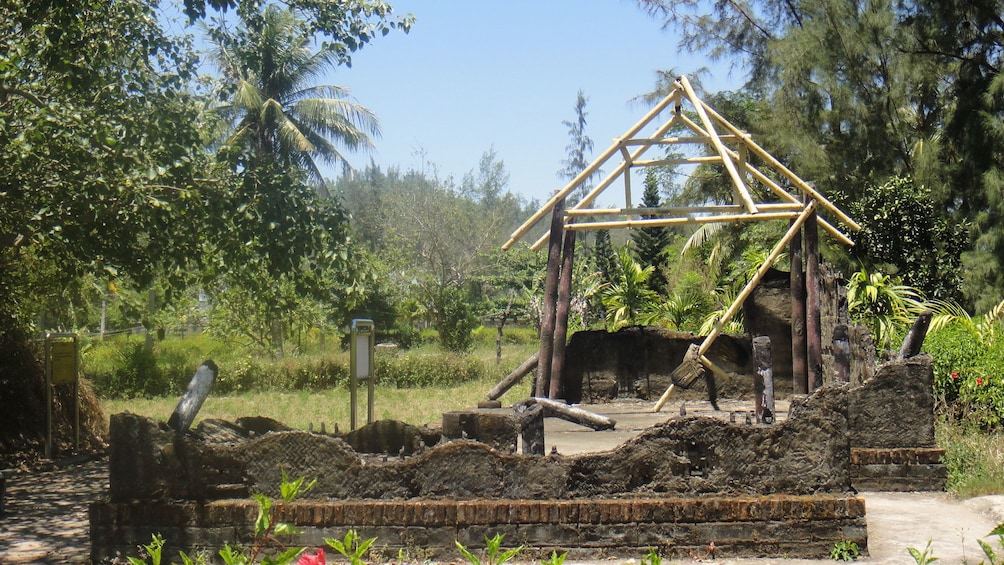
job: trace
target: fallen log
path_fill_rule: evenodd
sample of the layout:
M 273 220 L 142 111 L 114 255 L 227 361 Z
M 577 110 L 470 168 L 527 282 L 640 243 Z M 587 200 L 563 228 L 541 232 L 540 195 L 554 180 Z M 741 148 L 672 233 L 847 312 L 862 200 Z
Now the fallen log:
M 516 406 L 526 406 L 534 404 L 542 406 L 546 416 L 558 418 L 597 430 L 615 429 L 616 421 L 611 418 L 549 399 L 532 397 L 522 401 Z
M 506 392 L 515 385 L 527 374 L 537 366 L 539 357 L 539 351 L 532 355 L 518 367 L 490 390 L 487 395 L 488 400 L 497 400 Z

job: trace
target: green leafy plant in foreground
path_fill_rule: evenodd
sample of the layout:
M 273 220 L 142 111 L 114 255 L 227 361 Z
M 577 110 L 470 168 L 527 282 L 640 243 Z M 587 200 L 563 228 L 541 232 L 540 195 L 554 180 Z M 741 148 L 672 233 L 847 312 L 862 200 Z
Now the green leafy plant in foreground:
M 508 562 L 523 549 L 523 545 L 518 547 L 505 550 L 501 550 L 501 545 L 504 535 L 498 532 L 494 537 L 490 538 L 485 536 L 486 547 L 485 554 L 486 560 L 483 561 L 471 552 L 462 544 L 458 541 L 455 542 L 456 546 L 465 559 L 472 565 L 502 565 Z
M 910 547 L 907 549 L 917 565 L 926 565 L 938 561 L 938 558 L 934 556 L 931 547 L 931 540 L 929 539 L 926 546 L 922 552 L 916 548 Z
M 986 562 L 981 561 L 981 565 L 1004 565 L 1004 553 L 998 556 L 990 544 L 982 540 L 977 540 L 986 557 L 990 560 Z M 1000 545 L 1003 551 L 1004 549 L 1004 523 L 1000 524 L 989 533 L 988 536 L 997 536 Z
M 349 530 L 342 541 L 335 538 L 324 538 L 325 543 L 334 549 L 351 563 L 351 565 L 362 565 L 364 562 L 363 557 L 377 538 L 371 538 L 367 540 L 362 540 L 355 530 Z
M 567 552 L 563 552 L 560 556 L 556 551 L 553 551 L 548 559 L 541 561 L 541 565 L 563 565 L 565 560 L 567 556 Z
M 655 549 L 656 548 L 650 548 L 647 554 L 641 558 L 641 565 L 661 565 L 662 561 L 661 557 Z
M 856 559 L 861 554 L 858 546 L 855 542 L 848 540 L 844 540 L 834 544 L 830 552 L 830 558 L 836 561 L 851 561 Z

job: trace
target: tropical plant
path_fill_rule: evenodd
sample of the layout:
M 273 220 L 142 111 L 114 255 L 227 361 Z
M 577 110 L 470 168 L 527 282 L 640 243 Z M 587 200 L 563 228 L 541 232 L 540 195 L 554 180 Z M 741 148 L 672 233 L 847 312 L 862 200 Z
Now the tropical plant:
M 936 312 L 932 319 L 929 331 L 935 332 L 951 324 L 959 324 L 968 331 L 982 344 L 986 344 L 993 340 L 999 328 L 1001 320 L 1004 315 L 1004 299 L 981 317 L 975 318 L 956 302 L 934 300 L 929 303 Z
M 306 170 L 327 193 L 316 158 L 330 164 L 348 163 L 338 144 L 350 150 L 371 147 L 371 136 L 380 134 L 377 119 L 371 111 L 349 99 L 347 88 L 330 85 L 313 85 L 311 81 L 338 63 L 337 53 L 327 49 L 315 51 L 311 42 L 310 23 L 299 19 L 293 9 L 267 3 L 260 13 L 242 12 L 242 25 L 232 32 L 222 28 L 212 28 L 209 34 L 215 46 L 210 55 L 221 75 L 218 96 L 227 100 L 215 109 L 231 130 L 220 150 L 225 159 L 255 169 L 269 163 Z
M 522 550 L 524 546 L 502 550 L 501 545 L 504 538 L 504 534 L 498 533 L 491 538 L 485 537 L 486 546 L 485 553 L 485 560 L 481 559 L 468 550 L 459 540 L 454 543 L 465 559 L 472 565 L 503 565 L 508 562 Z
M 912 321 L 915 316 L 926 309 L 922 296 L 919 291 L 911 287 L 897 283 L 891 276 L 876 272 L 870 273 L 863 269 L 852 275 L 848 283 L 847 294 L 849 311 L 852 318 L 866 325 L 871 332 L 877 347 L 888 349 L 892 342 L 893 337 Z
M 631 256 L 627 251 L 621 251 L 620 256 L 620 271 L 615 283 L 605 286 L 601 291 L 602 300 L 607 316 L 607 326 L 609 331 L 615 331 L 625 326 L 637 324 L 643 321 L 644 313 L 652 308 L 658 302 L 658 295 L 647 287 L 647 282 L 654 271 L 653 267 L 642 268 Z
M 938 558 L 934 556 L 931 547 L 931 540 L 929 539 L 923 551 L 917 549 L 913 547 L 909 547 L 908 550 L 911 556 L 915 561 L 916 565 L 928 565 L 939 560 Z

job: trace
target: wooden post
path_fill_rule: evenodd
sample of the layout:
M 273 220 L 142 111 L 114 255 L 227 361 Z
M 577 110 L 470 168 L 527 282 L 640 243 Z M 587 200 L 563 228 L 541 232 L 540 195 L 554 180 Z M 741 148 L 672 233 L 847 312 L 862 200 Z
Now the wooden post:
M 501 381 L 487 393 L 488 400 L 497 400 L 506 392 L 516 384 L 538 364 L 539 351 L 532 355 L 517 368 Z
M 549 388 L 549 398 L 554 399 L 564 398 L 563 380 L 562 376 L 565 356 L 572 285 L 576 232 L 565 229 L 562 256 L 562 263 L 558 288 L 558 299 L 556 307 L 556 318 Z
M 521 401 L 520 405 L 534 404 L 542 406 L 546 417 L 555 417 L 597 430 L 609 430 L 615 428 L 616 421 L 606 416 L 587 411 L 577 407 L 567 405 L 562 402 L 543 398 L 531 398 Z
M 771 349 L 769 336 L 758 336 L 752 339 L 753 356 L 757 372 L 754 378 L 755 409 L 756 423 L 771 424 L 775 423 L 776 413 L 774 394 Z
M 805 321 L 806 304 L 805 279 L 803 268 L 802 235 L 801 233 L 791 240 L 789 248 L 790 262 L 791 325 L 792 355 L 792 391 L 796 394 L 806 394 L 808 390 L 807 370 L 806 365 L 807 359 Z
M 837 324 L 833 331 L 832 344 L 834 359 L 835 372 L 834 379 L 837 384 L 849 383 L 850 367 L 850 347 L 847 326 L 844 324 Z
M 804 224 L 806 273 L 805 277 L 806 291 L 806 339 L 808 383 L 809 394 L 822 385 L 822 349 L 821 340 L 819 258 L 818 235 L 818 227 L 815 210 Z M 810 201 L 812 197 L 807 195 L 806 202 Z
M 561 251 L 564 219 L 565 199 L 561 198 L 554 206 L 552 215 L 542 314 L 539 357 L 536 385 L 534 395 L 538 397 L 546 397 L 549 392 L 549 388 L 555 329 L 557 289 L 561 258 Z
M 527 455 L 544 455 L 544 446 L 545 440 L 544 429 L 544 407 L 539 404 L 522 402 L 514 406 L 522 440 L 522 454 Z
M 190 427 L 210 392 L 213 384 L 218 374 L 218 368 L 212 360 L 206 360 L 196 371 L 185 392 L 168 421 L 168 426 L 175 430 L 176 434 L 182 434 Z
M 900 359 L 908 359 L 920 353 L 924 341 L 930 325 L 933 314 L 933 311 L 924 311 L 917 318 L 908 333 L 902 344 L 898 357 Z

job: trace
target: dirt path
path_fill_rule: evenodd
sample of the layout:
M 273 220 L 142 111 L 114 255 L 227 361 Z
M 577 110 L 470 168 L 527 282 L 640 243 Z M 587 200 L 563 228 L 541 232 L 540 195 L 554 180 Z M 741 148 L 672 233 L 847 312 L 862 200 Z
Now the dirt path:
M 87 504 L 107 496 L 108 484 L 107 460 L 98 460 L 33 474 L 21 474 L 7 479 L 6 513 L 0 519 L 0 564 L 87 564 L 89 551 Z M 865 493 L 869 534 L 870 555 L 857 561 L 864 564 L 898 565 L 912 562 L 907 547 L 923 548 L 930 538 L 934 553 L 942 564 L 978 563 L 983 555 L 975 541 L 1004 520 L 1004 496 L 988 497 L 958 501 L 943 493 Z M 728 565 L 762 565 L 772 563 L 795 565 L 833 564 L 832 560 L 732 559 L 708 559 L 701 562 Z M 638 563 L 637 558 L 608 560 L 603 563 Z M 694 563 L 698 561 L 668 560 L 665 563 Z

